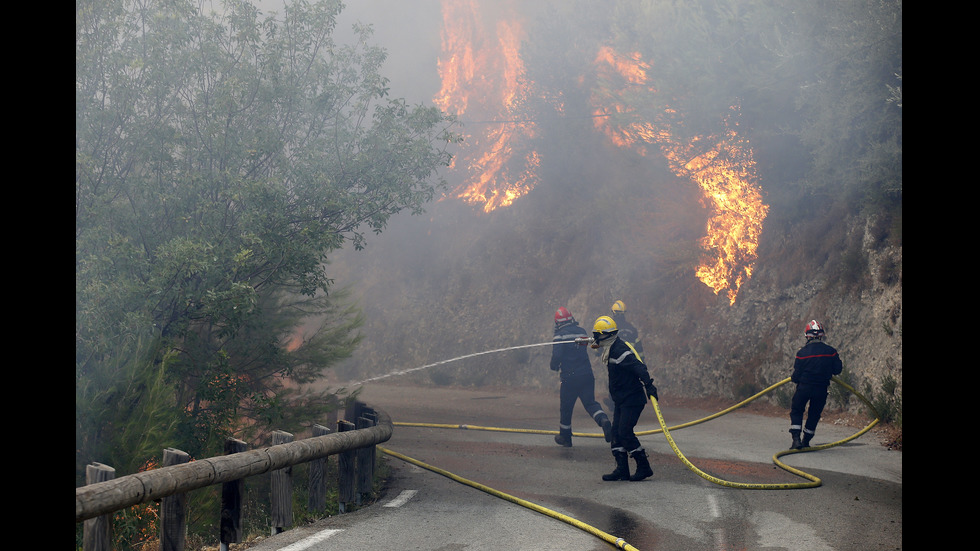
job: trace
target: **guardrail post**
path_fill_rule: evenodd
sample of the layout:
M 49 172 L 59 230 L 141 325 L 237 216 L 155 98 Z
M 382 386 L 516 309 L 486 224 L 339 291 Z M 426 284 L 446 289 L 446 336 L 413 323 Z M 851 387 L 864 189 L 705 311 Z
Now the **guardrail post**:
M 86 520 L 83 524 L 83 551 L 111 551 L 111 528 L 112 512 L 101 516 Z M 114 479 L 115 475 L 115 468 L 99 463 L 92 463 L 86 466 L 86 485 Z
M 292 500 L 292 466 L 272 471 L 271 484 L 271 508 L 272 534 L 279 534 L 287 527 L 291 526 L 293 521 Z M 293 434 L 284 431 L 278 430 L 272 433 L 273 446 L 293 442 Z
M 326 458 L 321 458 L 309 462 L 309 484 L 308 507 L 310 511 L 319 512 L 324 510 L 326 506 L 325 474 Z M 326 435 L 330 433 L 330 429 L 315 423 L 312 427 L 312 437 L 317 437 Z
M 233 481 L 222 483 L 221 494 L 220 527 L 220 551 L 228 551 L 228 543 L 242 543 L 242 518 L 243 512 L 242 507 L 244 492 L 244 478 Z M 232 438 L 227 438 L 224 447 L 225 456 L 246 451 L 247 445 L 244 441 Z
M 357 400 L 348 399 L 345 405 L 345 410 L 344 419 L 350 422 L 354 423 L 359 416 L 363 405 L 363 403 Z
M 371 422 L 370 426 L 377 426 L 378 422 L 378 416 L 377 411 L 370 407 L 366 406 L 363 416 L 369 419 Z M 370 459 L 370 470 L 372 474 L 372 479 L 375 472 L 376 466 L 377 446 L 375 445 L 369 447 Z
M 356 450 L 356 471 L 357 485 L 356 502 L 360 506 L 362 497 L 372 491 L 373 487 L 373 460 L 372 453 L 375 446 L 370 446 Z M 357 429 L 365 429 L 374 426 L 375 424 L 369 413 L 365 411 L 357 420 Z
M 185 543 L 186 527 L 186 506 L 188 498 L 186 493 L 179 493 L 162 499 L 160 509 L 160 551 L 183 551 Z M 190 458 L 186 452 L 172 448 L 166 448 L 163 453 L 162 467 L 188 463 Z
M 338 489 L 339 513 L 346 513 L 346 504 L 354 501 L 355 461 L 355 452 L 353 450 L 338 453 Z M 355 429 L 355 425 L 349 421 L 345 420 L 338 420 L 338 432 L 343 432 Z

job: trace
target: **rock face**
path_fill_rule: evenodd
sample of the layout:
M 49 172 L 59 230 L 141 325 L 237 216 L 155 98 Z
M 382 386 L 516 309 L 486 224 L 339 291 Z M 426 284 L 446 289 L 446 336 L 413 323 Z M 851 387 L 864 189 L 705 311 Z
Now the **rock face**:
M 900 404 L 902 389 L 902 321 L 901 247 L 867 251 L 868 274 L 881 274 L 883 265 L 889 266 L 887 276 L 865 278 L 864 285 L 858 288 L 839 289 L 826 283 L 824 274 L 788 287 L 780 287 L 774 284 L 763 267 L 731 307 L 722 298 L 717 305 L 709 306 L 703 319 L 712 319 L 708 325 L 689 328 L 688 344 L 679 352 L 668 343 L 683 338 L 678 332 L 652 336 L 653 347 L 649 363 L 656 365 L 660 382 L 666 389 L 688 397 L 715 396 L 733 399 L 743 399 L 791 375 L 795 353 L 805 342 L 803 335 L 804 326 L 811 319 L 818 319 L 827 329 L 826 342 L 839 350 L 845 367 L 842 378 L 868 399 Z M 787 400 L 792 387 L 785 384 L 771 401 Z M 853 399 L 846 404 L 848 410 L 865 409 L 861 400 Z M 679 315 L 670 315 L 677 326 L 685 326 Z
M 868 399 L 900 404 L 902 385 L 902 249 L 877 235 L 871 222 L 853 222 L 808 251 L 806 241 L 785 231 L 762 246 L 751 279 L 743 285 L 733 305 L 723 293 L 716 295 L 693 276 L 689 253 L 650 255 L 648 250 L 674 252 L 667 243 L 629 256 L 632 266 L 621 261 L 634 236 L 614 244 L 580 237 L 582 232 L 547 233 L 548 228 L 516 217 L 474 228 L 455 221 L 451 231 L 421 224 L 427 234 L 405 225 L 373 244 L 372 254 L 340 256 L 334 261 L 333 273 L 340 283 L 351 282 L 366 315 L 365 339 L 355 357 L 333 375 L 333 382 L 348 382 L 391 373 L 410 384 L 519 387 L 555 391 L 558 377 L 548 369 L 554 310 L 565 305 L 588 332 L 597 316 L 606 315 L 615 299 L 626 300 L 629 320 L 639 328 L 646 361 L 663 396 L 716 397 L 728 400 L 744 399 L 791 375 L 794 353 L 804 344 L 803 329 L 808 320 L 817 319 L 827 327 L 827 342 L 839 350 L 845 365 L 845 379 Z M 766 399 L 787 406 L 792 385 L 783 385 Z M 593 362 L 599 396 L 605 395 L 605 367 Z M 859 399 L 830 405 L 856 411 L 866 408 Z M 696 246 L 687 243 L 675 249 L 686 251 Z

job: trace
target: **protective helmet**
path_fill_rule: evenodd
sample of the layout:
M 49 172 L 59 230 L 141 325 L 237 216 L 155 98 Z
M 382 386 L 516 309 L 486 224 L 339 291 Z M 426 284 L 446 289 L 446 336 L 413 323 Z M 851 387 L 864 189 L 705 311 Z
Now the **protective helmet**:
M 611 311 L 615 314 L 625 314 L 626 310 L 624 302 L 621 300 L 617 300 L 612 304 Z
M 822 338 L 825 334 L 824 328 L 819 322 L 815 320 L 811 320 L 806 326 L 805 331 L 805 337 L 810 338 Z
M 602 341 L 614 336 L 618 333 L 618 328 L 616 323 L 610 316 L 600 316 L 595 322 L 593 328 L 593 337 L 596 342 Z
M 555 312 L 554 319 L 556 324 L 565 323 L 565 322 L 574 321 L 574 319 L 572 315 L 567 308 L 561 307 Z

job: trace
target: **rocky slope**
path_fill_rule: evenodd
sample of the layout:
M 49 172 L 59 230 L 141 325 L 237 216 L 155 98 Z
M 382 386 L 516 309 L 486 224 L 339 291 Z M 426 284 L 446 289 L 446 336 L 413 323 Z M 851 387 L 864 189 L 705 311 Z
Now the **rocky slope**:
M 618 299 L 626 300 L 630 320 L 641 330 L 648 363 L 662 392 L 688 397 L 745 398 L 789 376 L 805 323 L 815 317 L 827 326 L 829 343 L 840 349 L 851 385 L 869 397 L 900 407 L 902 384 L 902 252 L 900 235 L 889 237 L 878 220 L 854 214 L 814 220 L 810 226 L 785 224 L 776 212 L 763 235 L 753 273 L 733 305 L 693 277 L 705 214 L 689 187 L 667 180 L 654 199 L 634 179 L 607 179 L 601 194 L 582 187 L 537 191 L 510 208 L 485 215 L 447 201 L 434 204 L 427 216 L 396 218 L 384 233 L 371 239 L 365 251 L 343 251 L 334 257 L 329 271 L 339 285 L 352 285 L 366 315 L 365 340 L 355 358 L 328 376 L 336 384 L 409 371 L 395 376 L 414 384 L 518 386 L 553 390 L 558 380 L 548 368 L 554 309 L 566 305 L 586 329 Z M 768 398 L 775 403 L 787 400 L 788 384 Z M 865 406 L 852 399 L 845 406 L 855 412 Z M 604 381 L 603 368 L 596 369 L 600 390 Z M 603 176 L 582 174 L 580 180 Z

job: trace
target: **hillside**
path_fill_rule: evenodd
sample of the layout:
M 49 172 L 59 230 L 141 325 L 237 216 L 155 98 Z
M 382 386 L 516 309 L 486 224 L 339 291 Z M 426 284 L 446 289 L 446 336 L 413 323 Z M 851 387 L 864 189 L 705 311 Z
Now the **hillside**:
M 793 219 L 800 206 L 777 193 L 759 244 L 759 260 L 733 305 L 693 277 L 706 213 L 690 183 L 679 180 L 653 161 L 633 159 L 603 150 L 604 162 L 580 165 L 599 168 L 572 173 L 554 169 L 545 185 L 511 207 L 487 214 L 448 199 L 433 204 L 425 216 L 398 218 L 362 252 L 346 251 L 334 257 L 330 270 L 338 285 L 352 285 L 364 309 L 366 338 L 355 358 L 329 376 L 331 382 L 339 384 L 439 363 L 398 377 L 415 384 L 552 388 L 557 382 L 548 368 L 549 346 L 526 347 L 445 362 L 461 356 L 550 341 L 554 309 L 566 305 L 586 329 L 618 299 L 626 301 L 630 320 L 640 328 L 649 366 L 664 396 L 744 398 L 790 375 L 793 354 L 803 344 L 802 327 L 812 317 L 828 326 L 828 342 L 840 349 L 852 385 L 870 398 L 900 405 L 902 382 L 902 275 L 901 222 L 834 210 L 818 217 Z M 784 386 L 771 402 L 789 400 Z M 851 411 L 864 408 L 857 399 L 846 404 Z M 597 157 L 603 146 L 590 149 Z

